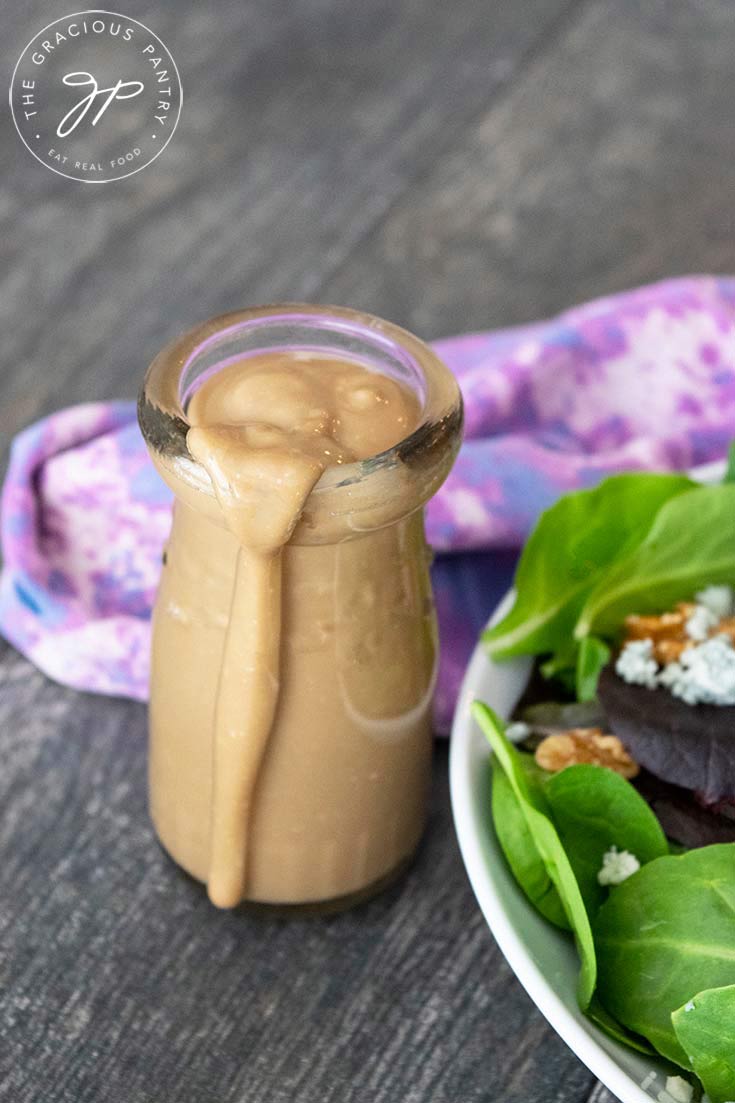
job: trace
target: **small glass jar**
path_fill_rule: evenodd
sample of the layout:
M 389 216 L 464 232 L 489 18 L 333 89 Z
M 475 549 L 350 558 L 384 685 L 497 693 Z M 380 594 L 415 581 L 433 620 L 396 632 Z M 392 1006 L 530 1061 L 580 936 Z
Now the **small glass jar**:
M 255 308 L 212 319 L 167 346 L 150 365 L 139 401 L 139 421 L 154 464 L 175 495 L 173 518 L 153 620 L 150 702 L 150 799 L 153 822 L 165 850 L 190 874 L 206 884 L 210 867 L 213 780 L 217 770 L 214 720 L 239 544 L 224 522 L 207 472 L 187 451 L 187 402 L 203 382 L 233 361 L 278 351 L 297 369 L 299 352 L 350 360 L 402 383 L 415 394 L 421 411 L 416 429 L 392 448 L 368 459 L 326 469 L 307 499 L 300 519 L 282 555 L 281 680 L 277 708 L 248 815 L 246 901 L 283 907 L 345 906 L 378 890 L 406 865 L 418 844 L 425 821 L 432 744 L 431 703 L 437 668 L 437 636 L 422 508 L 446 478 L 461 442 L 462 402 L 456 379 L 424 343 L 400 328 L 369 315 L 342 308 L 289 304 Z

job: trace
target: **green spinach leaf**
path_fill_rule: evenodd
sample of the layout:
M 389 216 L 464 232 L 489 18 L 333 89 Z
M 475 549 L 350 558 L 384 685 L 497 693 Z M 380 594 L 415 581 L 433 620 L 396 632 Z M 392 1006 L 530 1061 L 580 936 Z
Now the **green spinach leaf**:
M 555 827 L 548 816 L 535 805 L 535 799 L 522 765 L 518 760 L 519 754 L 505 737 L 502 722 L 486 704 L 475 700 L 472 707 L 473 715 L 489 742 L 500 766 L 504 770 L 522 810 L 535 845 L 546 867 L 550 879 L 555 886 L 574 934 L 581 961 L 581 967 L 577 993 L 580 1006 L 584 1011 L 589 1005 L 596 985 L 596 969 L 595 952 L 589 920 L 576 879 Z
M 735 984 L 735 844 L 718 844 L 674 856 L 657 857 L 612 891 L 598 913 L 593 926 L 598 965 L 598 997 L 609 1014 L 634 1032 L 645 1037 L 661 1054 L 687 1069 L 693 1068 L 686 1049 L 676 1036 L 671 1015 L 704 988 Z
M 732 441 L 729 446 L 726 470 L 722 481 L 725 483 L 730 483 L 735 482 L 735 441 Z
M 672 1014 L 673 1026 L 679 1042 L 687 1054 L 695 1072 L 701 1081 L 711 1103 L 726 1103 L 735 1099 L 735 985 L 702 991 Z
M 641 865 L 669 853 L 669 847 L 664 833 L 652 809 L 628 781 L 610 769 L 594 765 L 580 764 L 571 766 L 549 777 L 544 789 L 552 817 L 573 869 L 589 914 L 593 916 L 609 895 L 609 889 L 600 885 L 597 876 L 602 866 L 603 855 L 613 846 L 634 854 Z
M 582 639 L 592 632 L 604 635 L 617 632 L 626 614 L 656 612 L 669 608 L 677 601 L 689 597 L 701 587 L 712 584 L 731 583 L 735 580 L 735 483 L 699 487 L 690 494 L 678 495 L 661 506 L 648 533 L 635 549 L 617 558 L 596 582 L 585 602 L 574 630 L 575 638 Z
M 575 688 L 577 701 L 592 701 L 595 697 L 599 675 L 610 659 L 611 649 L 604 641 L 594 636 L 588 636 L 580 641 L 576 662 Z
M 581 644 L 570 635 L 563 645 L 557 647 L 553 654 L 540 665 L 540 672 L 545 679 L 560 679 L 573 694 L 576 687 L 576 670 L 577 660 Z
M 598 996 L 594 995 L 586 1013 L 588 1017 L 592 1021 L 610 1037 L 619 1042 L 635 1050 L 648 1056 L 655 1056 L 656 1052 L 646 1039 L 630 1031 L 607 1012 L 600 1002 Z
M 494 827 L 498 840 L 515 879 L 530 901 L 545 918 L 557 926 L 569 930 L 570 926 L 556 888 L 535 843 L 521 804 L 504 770 L 493 756 L 492 777 L 492 810 Z M 543 797 L 538 792 L 532 799 L 538 808 Z M 529 759 L 533 762 L 532 756 L 519 754 L 518 759 Z M 524 762 L 530 789 L 534 787 Z
M 524 548 L 515 577 L 516 600 L 510 612 L 496 625 L 486 630 L 482 637 L 489 653 L 496 657 L 553 652 L 567 644 L 582 606 L 601 573 L 625 550 L 635 547 L 647 533 L 658 510 L 668 500 L 693 489 L 698 485 L 680 474 L 627 473 L 609 477 L 595 489 L 574 492 L 564 496 L 541 516 Z

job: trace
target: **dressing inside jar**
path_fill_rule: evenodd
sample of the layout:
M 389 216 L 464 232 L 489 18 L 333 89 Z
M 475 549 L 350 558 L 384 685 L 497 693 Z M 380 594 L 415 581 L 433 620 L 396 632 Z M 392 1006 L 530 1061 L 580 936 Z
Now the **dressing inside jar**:
M 349 311 L 302 306 L 262 308 L 214 320 L 163 351 L 150 368 L 140 403 L 140 423 L 156 466 L 177 495 L 171 534 L 154 615 L 150 718 L 150 784 L 152 817 L 163 846 L 190 873 L 207 884 L 212 903 L 228 908 L 244 900 L 281 905 L 349 902 L 384 884 L 411 857 L 423 829 L 431 749 L 430 709 L 437 662 L 436 630 L 421 507 L 447 475 L 461 438 L 461 403 L 455 379 L 421 342 L 387 323 Z

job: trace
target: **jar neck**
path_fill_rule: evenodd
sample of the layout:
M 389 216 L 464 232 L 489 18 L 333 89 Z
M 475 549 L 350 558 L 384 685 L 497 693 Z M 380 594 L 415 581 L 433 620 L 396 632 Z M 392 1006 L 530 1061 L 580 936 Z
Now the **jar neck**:
M 460 445 L 463 405 L 456 380 L 429 347 L 408 332 L 372 316 L 343 308 L 289 304 L 261 307 L 225 315 L 202 324 L 165 347 L 150 365 L 139 400 L 139 421 L 147 445 L 158 470 L 180 499 L 218 520 L 219 514 L 208 475 L 189 453 L 186 445 L 188 401 L 202 383 L 231 363 L 266 353 L 307 353 L 349 360 L 404 384 L 416 397 L 420 411 L 416 428 L 392 448 L 358 462 L 327 468 L 308 498 L 300 521 L 291 543 L 334 543 L 389 524 L 421 507 L 445 480 Z

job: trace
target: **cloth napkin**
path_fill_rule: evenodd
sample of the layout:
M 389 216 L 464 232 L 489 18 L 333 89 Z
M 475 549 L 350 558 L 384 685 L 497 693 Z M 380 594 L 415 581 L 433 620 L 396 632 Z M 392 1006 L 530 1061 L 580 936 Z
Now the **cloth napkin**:
M 615 470 L 684 468 L 723 456 L 735 431 L 735 278 L 696 277 L 668 281 L 587 303 L 546 322 L 436 341 L 434 348 L 459 378 L 466 406 L 465 442 L 451 476 L 427 509 L 427 537 L 438 553 L 433 572 L 441 640 L 441 666 L 435 705 L 437 730 L 447 731 L 461 677 L 477 635 L 510 580 L 519 548 L 539 513 L 567 489 L 591 486 Z M 0 532 L 4 562 L 0 585 L 0 632 L 52 679 L 82 690 L 146 699 L 151 612 L 170 518 L 171 496 L 149 461 L 130 401 L 72 406 L 31 425 L 15 438 L 3 491 Z

